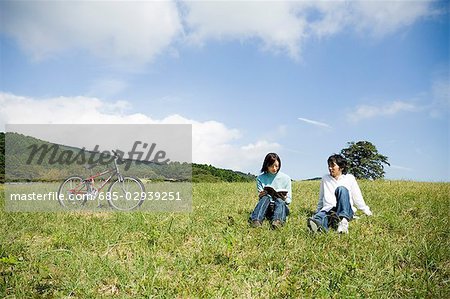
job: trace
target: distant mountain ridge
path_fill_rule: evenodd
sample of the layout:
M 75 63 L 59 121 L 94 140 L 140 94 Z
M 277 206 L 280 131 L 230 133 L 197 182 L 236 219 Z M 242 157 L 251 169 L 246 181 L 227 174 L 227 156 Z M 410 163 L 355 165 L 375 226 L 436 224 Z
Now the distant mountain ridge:
M 192 163 L 192 178 L 193 182 L 222 182 L 220 181 L 229 182 L 242 182 L 255 181 L 256 177 L 255 175 L 248 173 L 246 174 L 242 172 L 225 169 L 218 168 L 210 165 L 202 164 L 198 164 Z
M 33 137 L 11 132 L 4 133 L 0 131 L 0 182 L 11 181 L 58 181 L 70 175 L 77 174 L 83 174 L 86 170 L 83 165 L 72 163 L 69 165 L 54 163 L 49 163 L 49 159 L 40 161 L 42 163 L 37 163 L 37 157 L 27 164 L 30 154 L 29 146 L 36 145 L 37 147 L 44 146 L 48 149 L 56 145 Z M 183 181 L 202 182 L 239 182 L 254 181 L 256 176 L 249 173 L 247 174 L 240 172 L 227 169 L 223 169 L 205 164 L 170 162 L 166 165 L 160 165 L 146 161 L 136 163 L 128 170 L 127 174 L 137 176 L 144 179 L 157 180 Z M 56 156 L 60 156 L 64 152 L 73 152 L 73 158 L 81 151 L 81 149 L 69 146 L 61 145 L 57 145 Z M 7 172 L 8 177 L 5 177 L 5 138 L 8 138 L 8 151 L 11 151 L 13 157 L 9 160 Z

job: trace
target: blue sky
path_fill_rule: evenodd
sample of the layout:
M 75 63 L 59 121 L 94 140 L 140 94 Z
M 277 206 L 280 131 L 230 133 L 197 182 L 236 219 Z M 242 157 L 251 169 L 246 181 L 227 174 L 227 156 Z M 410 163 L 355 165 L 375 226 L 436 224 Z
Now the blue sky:
M 392 167 L 386 167 L 386 178 L 426 181 L 450 181 L 449 138 L 450 82 L 449 75 L 449 3 L 444 1 L 287 1 L 247 1 L 67 2 L 17 2 L 1 1 L 0 6 L 1 25 L 0 30 L 0 126 L 11 123 L 193 123 L 193 161 L 257 174 L 266 153 L 274 151 L 280 154 L 283 164 L 281 169 L 295 179 L 305 179 L 326 174 L 326 157 L 346 147 L 348 141 L 366 140 L 375 144 L 380 152 L 388 157 Z

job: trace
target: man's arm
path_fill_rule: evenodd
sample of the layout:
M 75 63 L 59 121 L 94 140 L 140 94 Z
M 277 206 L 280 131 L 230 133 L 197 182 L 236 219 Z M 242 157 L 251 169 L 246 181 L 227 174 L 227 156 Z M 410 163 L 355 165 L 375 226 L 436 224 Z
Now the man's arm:
M 351 179 L 351 192 L 353 201 L 357 208 L 363 211 L 366 215 L 370 216 L 372 213 L 369 207 L 365 202 L 362 193 L 356 180 L 352 174 Z

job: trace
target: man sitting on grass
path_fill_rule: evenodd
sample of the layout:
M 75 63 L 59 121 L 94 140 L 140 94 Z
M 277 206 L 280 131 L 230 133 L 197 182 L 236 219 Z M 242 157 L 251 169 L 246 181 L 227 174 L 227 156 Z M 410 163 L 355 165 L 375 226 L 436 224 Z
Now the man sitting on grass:
M 338 222 L 337 231 L 340 233 L 348 233 L 349 222 L 353 217 L 357 209 L 353 205 L 355 204 L 357 208 L 361 210 L 368 216 L 372 215 L 370 208 L 366 204 L 364 200 L 360 189 L 353 174 L 347 174 L 347 161 L 340 155 L 336 154 L 329 157 L 327 161 L 328 164 L 329 174 L 322 177 L 320 188 L 318 208 L 315 215 L 307 220 L 307 224 L 310 230 L 314 232 L 323 231 L 328 231 L 329 227 L 333 227 Z

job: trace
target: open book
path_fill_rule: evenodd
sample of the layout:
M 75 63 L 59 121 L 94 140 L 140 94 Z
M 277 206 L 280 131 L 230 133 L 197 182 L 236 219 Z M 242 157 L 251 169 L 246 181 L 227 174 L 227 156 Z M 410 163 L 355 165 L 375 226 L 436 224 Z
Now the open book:
M 273 198 L 280 198 L 284 200 L 288 192 L 288 190 L 286 189 L 277 189 L 275 190 L 272 186 L 268 185 L 267 184 L 264 188 L 264 189 L 267 193 L 268 194 Z

